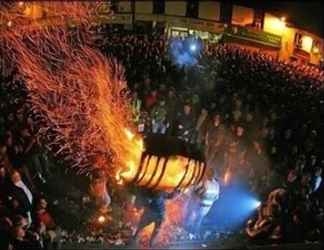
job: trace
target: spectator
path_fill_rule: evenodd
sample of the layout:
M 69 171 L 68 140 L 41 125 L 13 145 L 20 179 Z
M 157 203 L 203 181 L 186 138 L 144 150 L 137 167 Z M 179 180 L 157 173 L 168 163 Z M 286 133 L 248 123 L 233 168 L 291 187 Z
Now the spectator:
M 222 120 L 220 114 L 217 113 L 213 115 L 212 120 L 207 126 L 207 129 L 205 137 L 205 147 L 206 145 L 205 155 L 207 160 L 207 164 L 213 168 L 217 167 L 216 173 L 217 171 L 219 177 L 220 176 L 224 176 L 224 171 L 223 167 L 224 165 L 225 143 L 226 133 L 224 125 Z
M 47 202 L 44 198 L 40 198 L 37 203 L 35 212 L 36 222 L 37 225 L 44 224 L 45 228 L 51 230 L 55 229 L 56 225 L 51 215 L 47 209 Z
M 146 110 L 149 110 L 157 103 L 158 99 L 158 94 L 157 90 L 152 90 L 149 95 L 146 96 L 145 101 L 145 106 Z
M 195 121 L 192 112 L 192 108 L 190 104 L 186 102 L 183 107 L 183 111 L 178 113 L 176 119 L 176 135 L 178 138 L 183 140 L 187 142 L 193 143 L 194 141 L 194 127 Z
M 176 94 L 176 90 L 172 87 L 170 87 L 168 91 L 167 97 L 166 100 L 167 119 L 170 123 L 170 132 L 174 131 L 173 130 L 173 124 L 175 120 L 177 110 L 178 106 L 178 102 L 177 100 L 178 98 Z
M 165 102 L 164 100 L 160 100 L 158 104 L 152 108 L 151 114 L 152 124 L 152 131 L 155 135 L 157 133 L 161 134 L 165 134 L 169 126 L 169 123 L 167 119 L 167 111 L 165 106 Z
M 32 222 L 31 216 L 31 212 L 33 203 L 33 196 L 30 190 L 25 184 L 22 180 L 21 176 L 19 172 L 15 170 L 11 175 L 11 184 L 9 188 L 9 194 L 13 202 L 17 202 L 19 204 L 17 204 L 20 210 L 23 214 L 27 216 L 29 224 Z M 19 233 L 19 230 L 16 232 Z
M 13 249 L 11 244 L 10 243 L 10 230 L 12 226 L 12 221 L 7 217 L 4 217 L 0 218 L 0 249 L 8 250 L 12 250 Z
M 40 238 L 38 234 L 32 234 L 29 239 L 27 236 L 27 228 L 23 225 L 18 225 L 14 225 L 14 226 L 12 230 L 12 236 L 13 240 L 12 244 L 14 249 L 17 250 L 33 250 L 42 249 L 42 244 L 41 246 Z
M 314 192 L 318 191 L 321 185 L 322 181 L 322 176 L 321 178 L 322 170 L 320 167 L 316 167 L 314 171 L 315 171 L 314 176 L 312 182 L 312 192 Z
M 131 103 L 133 116 L 134 120 L 134 122 L 138 123 L 138 122 L 140 118 L 140 114 L 142 106 L 142 101 L 139 99 L 138 94 L 137 92 L 133 92 Z
M 8 194 L 9 181 L 7 177 L 6 169 L 4 165 L 1 165 L 0 166 L 0 201 L 4 201 L 6 198 L 7 192 Z M 1 164 L 1 161 L 0 163 Z

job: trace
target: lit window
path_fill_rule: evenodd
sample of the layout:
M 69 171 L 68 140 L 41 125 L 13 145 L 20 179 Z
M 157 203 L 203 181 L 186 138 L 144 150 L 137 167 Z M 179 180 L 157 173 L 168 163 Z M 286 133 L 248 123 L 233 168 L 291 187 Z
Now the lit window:
M 284 20 L 281 20 L 281 19 L 269 14 L 266 14 L 264 21 L 264 31 L 274 34 L 278 35 L 282 35 L 285 30 L 286 24 Z
M 309 36 L 303 36 L 302 39 L 301 45 L 301 49 L 307 52 L 311 52 L 312 47 L 313 43 L 313 39 Z

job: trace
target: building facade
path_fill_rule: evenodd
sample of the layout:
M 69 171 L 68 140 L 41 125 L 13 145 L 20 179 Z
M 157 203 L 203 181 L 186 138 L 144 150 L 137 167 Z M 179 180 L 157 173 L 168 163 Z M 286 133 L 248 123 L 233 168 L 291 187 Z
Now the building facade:
M 230 43 L 234 43 L 243 47 L 268 53 L 277 58 L 286 60 L 299 61 L 306 63 L 317 65 L 323 64 L 324 50 L 324 39 L 312 33 L 293 26 L 286 22 L 285 18 L 260 10 L 234 4 L 233 1 L 192 0 L 112 0 L 107 2 L 103 2 L 95 14 L 95 23 L 101 23 L 121 25 L 128 29 L 150 29 L 153 31 L 159 30 L 168 36 L 184 36 L 193 35 L 214 42 L 221 40 Z M 46 24 L 46 8 L 42 8 L 42 3 L 38 2 L 17 2 L 17 9 L 21 10 L 22 14 L 38 21 L 43 19 Z M 11 21 L 6 21 L 0 20 L 1 26 L 10 27 L 16 25 Z M 112 9 L 114 14 L 110 15 Z
M 324 39 L 316 35 L 288 24 L 284 17 L 280 17 L 260 10 L 234 4 L 229 2 L 215 1 L 174 1 L 162 0 L 145 1 L 117 0 L 112 2 L 112 7 L 115 13 L 114 20 L 108 21 L 128 25 L 147 25 L 151 27 L 163 27 L 168 36 L 180 36 L 195 35 L 211 41 L 216 41 L 222 36 L 225 41 L 249 48 L 259 50 L 285 60 L 299 61 L 312 64 L 319 65 L 324 56 Z

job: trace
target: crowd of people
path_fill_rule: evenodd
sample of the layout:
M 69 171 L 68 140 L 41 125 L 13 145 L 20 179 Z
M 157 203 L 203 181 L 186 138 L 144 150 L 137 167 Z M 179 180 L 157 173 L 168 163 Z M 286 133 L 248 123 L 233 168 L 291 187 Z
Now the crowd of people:
M 286 232 L 281 231 L 280 240 L 295 241 L 302 241 L 313 237 L 319 239 L 320 228 L 323 221 L 322 173 L 323 163 L 319 145 L 320 111 L 319 107 L 320 93 L 324 80 L 324 72 L 318 68 L 297 63 L 278 60 L 264 53 L 254 52 L 235 45 L 223 44 L 206 44 L 198 60 L 198 65 L 191 67 L 181 67 L 177 69 L 183 75 L 183 79 L 172 83 L 169 72 L 172 68 L 172 58 L 168 52 L 168 47 L 172 40 L 166 40 L 162 37 L 139 36 L 135 38 L 127 35 L 124 38 L 131 58 L 135 63 L 140 62 L 142 58 L 157 57 L 156 63 L 141 67 L 143 79 L 128 79 L 133 91 L 132 108 L 139 132 L 165 134 L 175 136 L 188 142 L 200 145 L 205 154 L 208 166 L 215 169 L 215 174 L 227 184 L 244 181 L 249 184 L 250 189 L 266 200 L 267 195 L 276 188 L 283 188 L 287 193 L 284 200 L 289 204 L 277 214 L 283 215 L 285 209 L 289 211 L 285 215 L 285 223 L 290 225 Z M 127 75 L 136 75 L 136 67 L 118 50 L 110 49 L 116 43 L 112 42 L 106 45 L 105 51 L 112 51 L 113 55 L 128 65 Z M 159 72 L 158 76 L 150 73 L 152 68 Z M 298 234 L 294 231 L 297 227 L 304 230 Z M 158 77 L 162 73 L 164 82 Z M 310 215 L 314 219 L 308 223 Z M 155 45 L 156 49 L 149 49 Z
M 319 90 L 323 87 L 324 72 L 314 67 L 277 60 L 266 54 L 254 52 L 231 44 L 210 44 L 206 42 L 199 56 L 197 65 L 189 67 L 176 65 L 168 50 L 171 39 L 167 39 L 162 35 L 136 35 L 129 32 L 110 32 L 100 45 L 100 49 L 109 57 L 113 56 L 125 66 L 127 80 L 132 93 L 131 107 L 138 132 L 145 134 L 166 134 L 199 146 L 205 157 L 208 166 L 225 185 L 241 182 L 247 183 L 250 189 L 265 200 L 256 220 L 249 223 L 247 232 L 251 239 L 269 240 L 274 234 L 277 242 L 289 241 L 294 242 L 323 239 L 323 226 L 324 206 L 322 176 L 323 161 L 320 150 Z M 75 233 L 68 234 L 63 230 L 64 218 L 75 218 L 70 228 L 80 225 L 80 211 L 88 202 L 87 190 L 78 189 L 81 185 L 75 184 L 72 190 L 69 186 L 73 177 L 64 182 L 73 172 L 65 173 L 64 162 L 54 158 L 38 138 L 37 115 L 29 104 L 26 90 L 18 72 L 2 70 L 0 88 L 0 249 L 41 249 L 58 241 L 109 241 L 123 245 L 132 226 L 118 225 L 110 240 L 101 235 L 82 235 Z M 285 190 L 279 199 L 265 199 L 276 187 Z M 112 203 L 107 195 L 104 199 L 106 203 L 113 207 L 116 200 L 111 193 Z M 272 225 L 265 228 L 258 225 L 264 220 Z M 69 216 L 75 210 L 75 216 Z

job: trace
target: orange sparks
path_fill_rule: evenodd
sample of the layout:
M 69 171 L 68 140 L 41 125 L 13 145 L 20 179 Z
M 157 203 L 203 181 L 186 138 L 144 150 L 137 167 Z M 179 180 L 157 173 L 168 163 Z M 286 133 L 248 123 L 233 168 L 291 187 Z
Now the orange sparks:
M 103 9 L 107 9 L 108 4 L 102 1 L 63 1 L 59 2 L 55 1 L 28 1 L 24 2 L 14 2 L 2 3 L 0 13 L 2 20 L 10 21 L 13 25 L 14 29 L 10 29 L 10 32 L 14 32 L 17 34 L 28 34 L 31 30 L 35 30 L 45 29 L 45 27 L 56 26 L 66 26 L 67 23 L 72 22 L 87 24 L 94 21 L 97 15 L 101 13 Z
M 46 145 L 54 152 L 63 156 L 81 173 L 85 173 L 95 168 L 102 168 L 120 184 L 127 182 L 134 182 L 138 185 L 151 188 L 167 190 L 176 188 L 186 188 L 199 182 L 205 174 L 205 164 L 182 156 L 171 156 L 167 158 L 146 155 L 142 137 L 134 132 L 136 128 L 132 122 L 132 114 L 128 98 L 128 91 L 123 68 L 113 60 L 109 60 L 95 48 L 90 31 L 94 15 L 100 7 L 100 2 L 63 2 L 49 1 L 47 2 L 20 2 L 0 13 L 7 24 L 5 29 L 0 30 L 0 37 L 7 57 L 14 62 L 24 80 L 32 106 L 42 117 L 40 134 L 46 141 Z M 167 202 L 166 220 L 163 225 L 158 242 L 166 242 L 172 237 L 170 227 L 178 224 L 183 220 L 184 201 L 181 197 Z M 71 30 L 65 23 L 74 22 L 80 24 L 76 29 Z
M 47 2 L 27 2 L 15 4 L 1 14 L 10 23 L 9 27 L 1 32 L 1 37 L 7 45 L 6 52 L 16 64 L 23 78 L 29 93 L 29 97 L 34 109 L 43 116 L 42 134 L 50 137 L 47 141 L 48 147 L 58 154 L 64 155 L 81 174 L 95 168 L 102 168 L 120 184 L 135 181 L 137 185 L 158 189 L 172 189 L 176 187 L 181 188 L 196 184 L 201 180 L 204 173 L 205 164 L 180 156 L 170 156 L 169 158 L 145 157 L 143 166 L 142 155 L 144 151 L 143 138 L 134 132 L 135 128 L 131 118 L 132 114 L 128 98 L 127 84 L 124 79 L 124 69 L 113 60 L 109 60 L 94 47 L 90 30 L 94 16 L 101 8 L 103 4 L 96 2 L 63 2 L 49 1 Z M 80 24 L 77 28 L 71 30 L 65 23 L 74 22 Z M 142 166 L 146 169 L 143 173 Z
M 34 108 L 42 115 L 46 123 L 41 130 L 54 136 L 48 143 L 50 148 L 57 153 L 68 156 L 81 173 L 97 167 L 106 169 L 108 174 L 113 174 L 117 167 L 126 169 L 127 162 L 140 157 L 142 149 L 138 143 L 130 140 L 124 128 L 132 129 L 131 114 L 127 97 L 127 87 L 124 77 L 123 68 L 115 62 L 107 60 L 100 52 L 90 46 L 91 40 L 87 28 L 81 25 L 89 25 L 92 18 L 92 13 L 96 11 L 97 3 L 73 2 L 49 2 L 34 2 L 18 6 L 38 9 L 38 12 L 47 13 L 48 18 L 42 19 L 42 14 L 32 25 L 25 16 L 21 17 L 13 10 L 6 12 L 4 16 L 12 22 L 12 28 L 5 30 L 1 34 L 7 45 L 6 51 L 12 55 L 29 91 L 29 96 Z M 61 18 L 66 22 L 65 18 L 82 22 L 76 34 L 72 34 L 65 25 L 61 25 Z M 27 28 L 32 26 L 38 24 L 38 29 L 32 30 Z M 55 29 L 45 25 L 50 20 Z M 21 21 L 21 26 L 17 27 L 18 21 Z M 98 157 L 106 160 L 97 161 Z M 60 20 L 55 18 L 60 16 Z
M 177 197 L 166 202 L 166 208 L 165 219 L 161 227 L 160 231 L 156 240 L 156 247 L 162 246 L 162 247 L 171 242 L 177 240 L 176 237 L 180 236 L 177 232 L 177 228 L 181 228 L 183 223 L 186 211 L 185 208 L 189 198 L 185 195 L 181 195 Z M 152 233 L 153 232 L 154 224 L 152 223 L 143 229 L 139 236 L 139 243 L 142 248 L 147 247 Z M 133 206 L 129 206 L 126 212 L 127 220 L 131 222 L 135 226 L 138 224 L 143 211 L 135 208 Z

